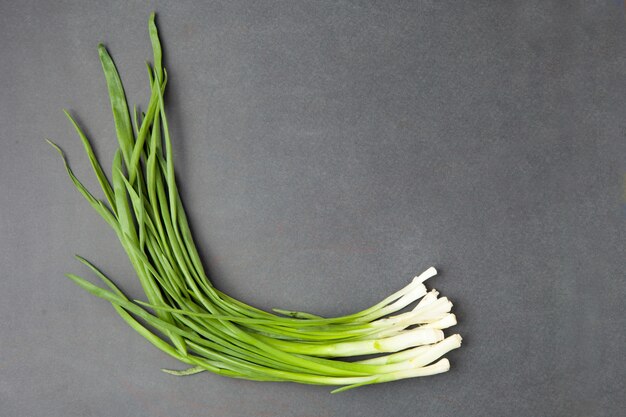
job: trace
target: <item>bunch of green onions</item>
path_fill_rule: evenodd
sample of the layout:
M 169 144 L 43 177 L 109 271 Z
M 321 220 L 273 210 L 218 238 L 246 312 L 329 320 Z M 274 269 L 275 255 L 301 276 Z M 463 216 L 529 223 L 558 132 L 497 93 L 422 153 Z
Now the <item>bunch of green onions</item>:
M 132 122 L 121 81 L 112 59 L 103 45 L 98 48 L 109 92 L 119 147 L 113 160 L 110 182 L 97 159 L 87 138 L 77 123 L 65 112 L 79 136 L 107 201 L 93 196 L 74 175 L 58 146 L 49 141 L 61 154 L 73 184 L 115 232 L 135 270 L 148 301 L 129 300 L 102 272 L 82 257 L 77 257 L 100 278 L 108 289 L 99 287 L 73 274 L 66 275 L 86 291 L 111 303 L 119 315 L 134 329 L 159 349 L 190 366 L 182 371 L 164 370 L 175 375 L 188 375 L 206 371 L 231 377 L 262 381 L 288 381 L 309 384 L 341 386 L 333 393 L 359 386 L 441 373 L 449 369 L 449 360 L 440 357 L 461 345 L 461 337 L 457 334 L 445 338 L 442 330 L 456 324 L 451 302 L 433 290 L 428 293 L 423 282 L 437 273 L 433 267 L 413 279 L 410 284 L 371 307 L 350 315 L 326 318 L 307 313 L 274 309 L 273 313 L 263 311 L 231 297 L 215 288 L 207 277 L 193 240 L 176 184 L 171 143 L 163 98 L 168 75 L 162 66 L 162 52 L 153 13 L 148 23 L 154 58 L 154 65 L 147 64 L 151 93 L 147 111 L 140 118 L 135 107 Z M 337 359 L 375 354 L 369 358 Z

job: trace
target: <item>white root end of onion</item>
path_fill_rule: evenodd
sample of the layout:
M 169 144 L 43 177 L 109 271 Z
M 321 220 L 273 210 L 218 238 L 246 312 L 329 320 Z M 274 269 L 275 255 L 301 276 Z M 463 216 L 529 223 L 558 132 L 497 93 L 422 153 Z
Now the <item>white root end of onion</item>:
M 426 345 L 415 347 L 399 352 L 360 361 L 357 363 L 373 365 L 386 365 L 400 363 L 410 363 L 412 367 L 416 366 L 415 363 L 427 364 L 442 356 L 449 351 L 460 347 L 462 339 L 460 335 L 455 334 L 435 344 Z M 424 362 L 431 358 L 429 362 Z
M 433 289 L 431 291 L 426 294 L 414 308 L 414 311 L 425 307 L 437 300 L 439 293 L 437 290 Z
M 441 297 L 443 298 L 438 299 L 425 307 L 421 309 L 413 310 L 415 314 L 415 319 L 417 323 L 431 323 L 437 321 L 441 319 L 450 312 L 453 306 L 452 302 L 445 297 Z
M 376 379 L 380 382 L 382 382 L 417 377 L 428 376 L 446 372 L 451 368 L 448 359 L 444 358 L 433 364 L 428 366 L 422 367 L 411 368 L 381 375 Z
M 437 271 L 434 267 L 430 267 L 421 274 L 413 279 L 413 282 L 418 282 L 422 283 L 428 279 L 436 275 Z
M 413 302 L 421 298 L 426 295 L 427 291 L 426 287 L 422 283 L 418 283 L 417 285 L 404 295 L 394 302 L 381 309 L 378 315 L 385 315 L 393 313 L 407 306 Z
M 395 336 L 378 340 L 374 342 L 375 349 L 381 352 L 395 352 L 412 347 L 435 343 L 444 339 L 443 331 L 438 329 L 432 329 L 416 328 L 418 329 L 409 330 Z
M 409 361 L 413 366 L 422 367 L 436 360 L 450 351 L 459 348 L 462 342 L 462 337 L 458 334 L 450 336 L 443 340 L 423 350 L 415 357 Z
M 422 328 L 446 329 L 453 326 L 457 324 L 456 316 L 452 313 L 448 313 L 442 318 L 436 321 L 424 325 L 420 327 Z
M 393 313 L 404 308 L 410 304 L 426 295 L 427 291 L 423 283 L 423 282 L 437 273 L 435 267 L 431 267 L 415 278 L 406 287 L 384 300 L 381 307 L 364 316 L 365 319 L 373 320 Z

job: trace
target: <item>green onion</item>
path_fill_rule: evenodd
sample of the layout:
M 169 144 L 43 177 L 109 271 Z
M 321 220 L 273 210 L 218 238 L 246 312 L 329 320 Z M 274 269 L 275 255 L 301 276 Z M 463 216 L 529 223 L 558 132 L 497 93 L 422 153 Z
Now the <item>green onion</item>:
M 105 47 L 99 44 L 98 50 L 108 88 L 119 147 L 113 160 L 111 181 L 106 175 L 94 153 L 87 137 L 68 112 L 66 114 L 80 138 L 107 201 L 95 198 L 75 176 L 58 146 L 48 141 L 61 154 L 72 183 L 114 231 L 127 254 L 148 300 L 129 300 L 110 279 L 84 258 L 78 257 L 108 288 L 99 287 L 73 274 L 66 275 L 84 290 L 111 303 L 123 320 L 155 346 L 190 367 L 181 371 L 163 370 L 171 374 L 182 376 L 207 371 L 231 377 L 262 381 L 288 381 L 301 383 L 340 386 L 335 392 L 365 385 L 442 373 L 449 369 L 449 361 L 440 357 L 461 346 L 461 336 L 455 335 L 445 338 L 443 330 L 456 324 L 451 302 L 434 291 L 428 292 L 423 282 L 437 273 L 430 267 L 405 287 L 370 308 L 346 316 L 325 318 L 309 313 L 275 309 L 271 312 L 261 310 L 231 297 L 215 288 L 207 276 L 194 242 L 176 184 L 171 142 L 163 97 L 167 81 L 154 14 L 149 18 L 149 33 L 154 56 L 153 66 L 148 65 L 151 94 L 147 111 L 140 121 L 135 107 L 132 123 L 122 83 L 115 66 Z M 336 358 L 377 355 L 367 359 L 349 361 Z

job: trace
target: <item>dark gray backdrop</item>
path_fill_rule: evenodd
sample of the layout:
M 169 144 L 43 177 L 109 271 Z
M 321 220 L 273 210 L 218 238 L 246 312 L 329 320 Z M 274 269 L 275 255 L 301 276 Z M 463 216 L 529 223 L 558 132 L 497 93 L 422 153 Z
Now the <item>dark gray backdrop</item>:
M 625 366 L 626 84 L 626 22 L 623 2 L 610 0 L 489 2 L 407 1 L 274 2 L 6 1 L 0 2 L 0 318 L 0 416 L 503 416 L 617 416 L 625 409 Z M 204 261 L 218 287 L 259 307 L 296 308 L 328 315 L 352 312 L 383 298 L 432 264 L 442 271 L 431 283 L 454 301 L 465 346 L 450 355 L 453 370 L 443 375 L 357 389 L 331 397 L 329 388 L 232 380 L 207 374 L 177 379 L 158 370 L 178 365 L 128 328 L 107 303 L 89 296 L 63 277 L 65 272 L 88 273 L 71 256 L 78 252 L 98 264 L 134 298 L 142 292 L 112 232 L 70 185 L 58 156 L 42 140 L 49 136 L 66 150 L 77 173 L 92 189 L 96 187 L 81 146 L 60 109 L 69 108 L 86 129 L 107 167 L 115 147 L 114 130 L 95 45 L 105 42 L 118 66 L 130 101 L 145 106 L 148 92 L 144 60 L 150 58 L 146 19 L 156 9 L 170 77 L 167 96 L 180 187 Z

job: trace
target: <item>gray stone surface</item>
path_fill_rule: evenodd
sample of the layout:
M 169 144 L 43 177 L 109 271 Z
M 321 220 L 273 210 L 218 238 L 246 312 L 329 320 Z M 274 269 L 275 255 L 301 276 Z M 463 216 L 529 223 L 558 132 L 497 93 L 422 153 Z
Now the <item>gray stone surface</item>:
M 554 1 L 204 2 L 2 1 L 0 5 L 0 416 L 301 416 L 617 416 L 625 409 L 626 295 L 626 22 L 623 2 L 607 0 Z M 203 258 L 217 286 L 259 307 L 296 308 L 329 316 L 365 307 L 405 284 L 415 274 L 434 264 L 442 273 L 429 283 L 454 300 L 464 347 L 449 355 L 454 367 L 445 375 L 359 389 L 329 396 L 329 388 L 233 380 L 206 374 L 177 379 L 158 370 L 178 365 L 128 328 L 107 303 L 89 296 L 63 277 L 66 271 L 89 275 L 71 256 L 78 252 L 102 267 L 133 297 L 141 297 L 140 287 L 114 235 L 71 187 L 58 157 L 42 140 L 55 139 L 66 151 L 78 175 L 93 189 L 96 185 L 81 147 L 60 109 L 69 108 L 86 129 L 107 167 L 115 147 L 114 130 L 95 46 L 104 41 L 118 65 L 129 99 L 145 108 L 148 91 L 143 61 L 150 58 L 146 19 L 156 9 L 171 78 L 167 95 L 179 184 Z

